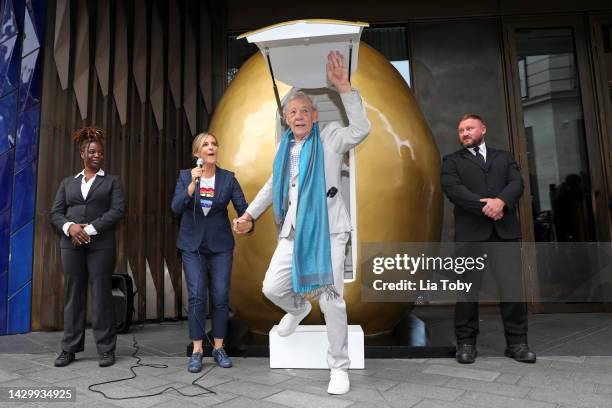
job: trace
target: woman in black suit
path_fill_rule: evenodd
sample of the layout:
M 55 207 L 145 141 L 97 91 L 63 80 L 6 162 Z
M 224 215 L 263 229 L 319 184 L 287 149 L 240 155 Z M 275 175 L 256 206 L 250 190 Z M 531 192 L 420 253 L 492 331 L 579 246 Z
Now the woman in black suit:
M 102 169 L 104 161 L 104 134 L 101 129 L 94 127 L 84 127 L 74 132 L 73 137 L 79 148 L 84 167 L 78 174 L 66 177 L 61 183 L 56 194 L 51 214 L 52 223 L 63 233 L 60 244 L 62 264 L 64 271 L 64 333 L 61 345 L 62 351 L 55 361 L 55 366 L 63 367 L 75 360 L 75 353 L 83 351 L 86 314 L 87 286 L 89 280 L 91 284 L 92 306 L 92 327 L 97 349 L 100 356 L 99 365 L 105 367 L 114 364 L 115 358 L 116 333 L 111 283 L 115 260 L 115 225 L 124 215 L 125 201 L 118 176 L 108 175 Z
M 195 138 L 192 145 L 192 154 L 198 161 L 198 166 L 180 171 L 172 203 L 172 209 L 175 214 L 182 216 L 177 243 L 181 253 L 189 299 L 189 334 L 193 344 L 193 353 L 188 362 L 188 371 L 195 373 L 202 370 L 204 327 L 206 311 L 206 291 L 210 287 L 212 326 L 214 340 L 212 355 L 219 367 L 229 368 L 232 364 L 223 347 L 223 341 L 227 331 L 229 291 L 234 245 L 234 240 L 228 216 L 227 207 L 231 200 L 238 215 L 242 215 L 248 206 L 240 186 L 233 173 L 217 166 L 217 155 L 218 145 L 216 137 L 209 133 L 202 133 Z M 252 228 L 252 222 L 245 222 L 237 226 L 237 230 L 246 232 Z

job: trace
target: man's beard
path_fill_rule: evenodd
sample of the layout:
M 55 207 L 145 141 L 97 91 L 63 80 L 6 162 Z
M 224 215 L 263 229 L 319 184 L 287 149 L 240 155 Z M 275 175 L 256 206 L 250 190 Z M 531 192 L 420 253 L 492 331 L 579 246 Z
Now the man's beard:
M 465 148 L 472 148 L 480 145 L 482 142 L 484 138 L 482 135 L 481 137 L 477 139 L 473 139 L 469 142 L 465 143 L 461 140 L 460 139 L 460 144 Z

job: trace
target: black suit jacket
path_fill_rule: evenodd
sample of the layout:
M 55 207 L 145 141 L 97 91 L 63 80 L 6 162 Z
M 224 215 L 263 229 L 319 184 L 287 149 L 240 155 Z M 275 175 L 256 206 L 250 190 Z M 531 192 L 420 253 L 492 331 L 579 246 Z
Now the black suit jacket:
M 63 179 L 56 194 L 51 212 L 51 222 L 61 231 L 62 239 L 59 248 L 79 248 L 71 243 L 71 239 L 63 233 L 62 226 L 67 222 L 72 222 L 80 224 L 91 224 L 98 234 L 91 236 L 90 249 L 103 249 L 115 247 L 115 225 L 123 217 L 125 209 L 125 200 L 118 176 L 105 174 L 104 176 L 96 176 L 85 201 L 82 196 L 81 187 L 82 176 L 70 176 Z
M 487 241 L 491 236 L 494 229 L 502 239 L 519 239 L 522 235 L 516 212 L 516 206 L 523 192 L 523 183 L 519 167 L 509 152 L 492 148 L 487 146 L 487 159 L 484 165 L 468 150 L 462 149 L 444 157 L 442 166 L 441 181 L 443 191 L 454 205 L 455 227 L 455 241 Z M 478 200 L 482 198 L 501 198 L 506 204 L 503 218 L 498 221 L 494 221 L 482 213 L 483 203 Z

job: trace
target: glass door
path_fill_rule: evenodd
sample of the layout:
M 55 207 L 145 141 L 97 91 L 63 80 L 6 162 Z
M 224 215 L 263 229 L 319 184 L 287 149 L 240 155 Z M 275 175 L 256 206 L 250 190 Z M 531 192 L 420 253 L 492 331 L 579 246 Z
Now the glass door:
M 589 73 L 591 69 L 587 56 L 583 25 L 571 19 L 559 19 L 554 21 L 513 21 L 505 25 L 506 44 L 509 51 L 506 68 L 511 71 L 511 98 L 513 102 L 513 147 L 518 151 L 527 187 L 521 207 L 521 220 L 525 241 L 534 241 L 533 250 L 525 252 L 526 283 L 532 304 L 537 311 L 565 311 L 596 310 L 601 308 L 601 276 L 597 262 L 590 259 L 587 243 L 610 240 L 606 230 L 601 227 L 602 220 L 607 218 L 607 207 L 602 201 L 605 188 L 601 159 L 602 151 L 594 109 L 595 99 Z

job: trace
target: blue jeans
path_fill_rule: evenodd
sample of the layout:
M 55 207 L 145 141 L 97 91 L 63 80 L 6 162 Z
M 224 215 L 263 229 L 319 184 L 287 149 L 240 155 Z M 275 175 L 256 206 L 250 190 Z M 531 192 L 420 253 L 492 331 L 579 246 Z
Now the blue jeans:
M 199 251 L 189 251 L 181 250 L 183 264 L 184 268 L 189 300 L 189 333 L 191 340 L 204 340 L 205 333 L 207 293 L 208 282 L 210 281 L 212 332 L 214 338 L 222 339 L 226 337 L 229 308 L 229 291 L 233 256 L 233 252 L 213 253 L 201 247 Z

